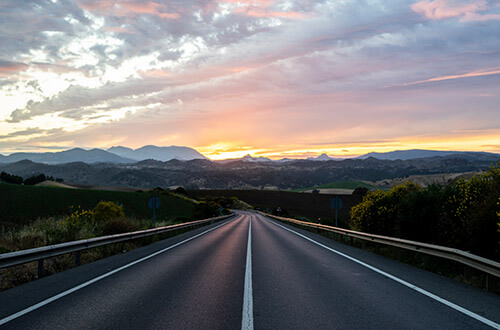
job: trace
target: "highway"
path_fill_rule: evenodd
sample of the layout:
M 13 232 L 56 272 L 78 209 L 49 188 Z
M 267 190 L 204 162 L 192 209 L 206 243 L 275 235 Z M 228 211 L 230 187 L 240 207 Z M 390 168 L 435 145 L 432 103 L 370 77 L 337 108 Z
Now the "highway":
M 201 228 L 140 248 L 47 277 L 0 293 L 0 329 L 320 329 L 500 329 L 500 296 L 352 247 L 341 244 L 319 235 L 289 226 L 250 212 L 238 211 L 238 217 Z

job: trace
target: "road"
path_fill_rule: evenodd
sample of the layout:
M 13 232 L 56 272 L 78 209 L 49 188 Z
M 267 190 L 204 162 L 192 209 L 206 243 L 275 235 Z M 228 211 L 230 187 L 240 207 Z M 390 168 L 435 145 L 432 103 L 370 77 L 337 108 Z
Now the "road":
M 324 237 L 282 224 L 254 213 L 239 211 L 237 218 L 205 227 L 141 248 L 69 270 L 0 293 L 0 328 L 13 329 L 286 329 L 483 329 L 500 328 L 500 300 L 498 296 L 419 269 L 330 240 Z

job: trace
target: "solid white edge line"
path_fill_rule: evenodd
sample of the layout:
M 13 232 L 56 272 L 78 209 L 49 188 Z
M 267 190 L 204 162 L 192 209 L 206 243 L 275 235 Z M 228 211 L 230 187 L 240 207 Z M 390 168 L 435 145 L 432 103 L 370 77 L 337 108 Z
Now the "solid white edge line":
M 327 246 L 312 239 L 302 234 L 288 228 L 265 217 L 264 218 L 275 225 L 295 234 L 309 241 L 326 249 L 350 260 L 401 284 L 420 293 L 445 305 L 468 316 L 477 320 L 495 329 L 500 329 L 500 324 L 494 322 L 449 301 L 436 295 L 417 286 L 388 273 L 372 266 L 352 257 Z
M 52 297 L 46 299 L 34 305 L 4 318 L 0 320 L 0 325 L 6 324 L 8 322 L 13 320 L 42 307 L 52 302 L 70 294 L 118 272 L 165 252 L 184 243 L 201 236 L 224 225 L 232 221 L 228 221 L 207 230 L 194 236 L 177 243 L 154 253 L 137 260 L 106 273 L 72 288 L 67 290 Z
M 244 288 L 243 310 L 242 315 L 242 330 L 254 330 L 253 313 L 253 304 L 252 281 L 252 267 L 251 246 L 251 242 L 252 216 L 249 216 L 249 226 L 247 246 L 246 265 L 245 271 Z

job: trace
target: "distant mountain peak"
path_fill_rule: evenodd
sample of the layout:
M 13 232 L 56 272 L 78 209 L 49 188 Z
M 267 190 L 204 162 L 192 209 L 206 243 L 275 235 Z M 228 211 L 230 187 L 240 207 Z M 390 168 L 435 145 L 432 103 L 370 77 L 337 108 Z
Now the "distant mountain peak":
M 335 158 L 329 157 L 326 153 L 322 153 L 322 154 L 316 157 L 308 157 L 307 160 L 318 161 L 325 161 L 332 160 Z
M 139 161 L 150 159 L 164 162 L 176 159 L 183 161 L 198 159 L 206 159 L 206 157 L 199 153 L 199 152 L 192 148 L 180 146 L 175 146 L 161 147 L 153 145 L 148 145 L 135 149 L 119 146 L 109 148 L 108 151 L 122 157 L 133 159 Z
M 249 154 L 240 159 L 246 162 L 271 162 L 272 160 L 266 157 L 254 157 Z

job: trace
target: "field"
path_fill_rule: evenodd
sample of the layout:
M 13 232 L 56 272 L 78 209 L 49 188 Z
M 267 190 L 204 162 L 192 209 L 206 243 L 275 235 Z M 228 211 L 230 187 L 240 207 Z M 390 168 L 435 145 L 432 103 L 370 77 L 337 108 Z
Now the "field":
M 334 182 L 322 185 L 320 185 L 312 187 L 303 188 L 294 190 L 293 191 L 297 192 L 301 192 L 310 191 L 314 189 L 322 189 L 320 190 L 327 189 L 336 189 L 351 190 L 351 191 L 359 187 L 364 187 L 371 190 L 381 189 L 381 187 L 375 185 L 360 181 L 345 181 L 343 182 Z
M 30 223 L 39 218 L 62 215 L 71 213 L 71 208 L 93 209 L 99 201 L 112 201 L 123 207 L 124 212 L 127 217 L 143 219 L 152 219 L 153 211 L 147 207 L 147 200 L 153 194 L 149 192 L 127 192 L 64 188 L 60 187 L 30 186 L 15 185 L 0 183 L 0 223 L 4 225 L 16 226 Z M 161 207 L 156 211 L 157 220 L 187 217 L 191 217 L 194 212 L 196 204 L 190 201 L 174 195 L 163 193 L 159 195 L 161 202 Z
M 326 224 L 334 224 L 335 211 L 330 208 L 330 200 L 336 195 L 324 194 L 316 194 L 280 191 L 258 190 L 191 190 L 187 192 L 192 196 L 196 198 L 204 196 L 216 196 L 235 197 L 255 207 L 261 208 L 264 211 L 269 208 L 271 210 L 278 207 L 288 212 L 290 216 L 307 219 L 316 222 L 321 218 L 321 223 Z M 350 215 L 349 212 L 351 207 L 361 202 L 362 197 L 353 195 L 340 195 L 345 205 L 339 211 L 339 225 L 347 228 Z

